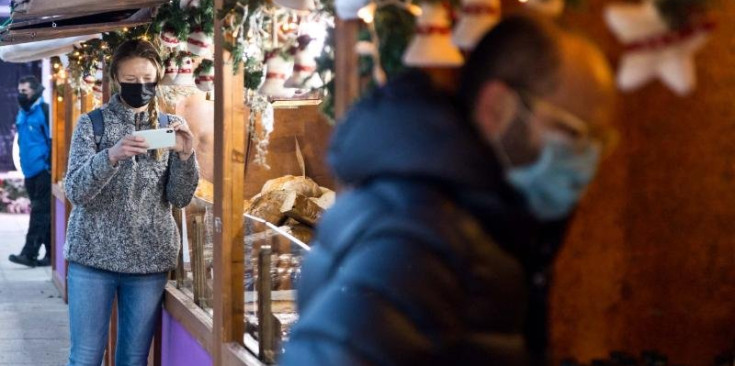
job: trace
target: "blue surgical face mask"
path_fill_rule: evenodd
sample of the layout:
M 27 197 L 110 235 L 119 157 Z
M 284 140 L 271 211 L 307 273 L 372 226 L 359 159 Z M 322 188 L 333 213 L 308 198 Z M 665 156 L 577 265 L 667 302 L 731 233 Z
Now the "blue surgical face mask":
M 573 146 L 567 141 L 551 134 L 544 139 L 544 143 L 538 159 L 531 164 L 515 167 L 506 167 L 506 180 L 526 198 L 530 211 L 539 219 L 543 221 L 561 219 L 568 215 L 573 209 L 588 185 L 594 177 L 600 157 L 600 149 L 599 144 L 592 142 L 587 142 L 582 146 Z

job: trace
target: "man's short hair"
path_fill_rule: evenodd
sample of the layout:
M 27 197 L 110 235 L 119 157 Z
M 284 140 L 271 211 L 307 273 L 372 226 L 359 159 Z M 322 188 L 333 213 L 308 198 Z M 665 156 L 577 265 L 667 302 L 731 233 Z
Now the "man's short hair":
M 33 75 L 27 75 L 22 77 L 21 77 L 18 83 L 19 85 L 24 83 L 28 83 L 32 89 L 36 92 L 38 92 L 42 87 L 40 83 L 37 78 Z
M 513 89 L 538 95 L 542 95 L 556 88 L 558 70 L 560 69 L 561 59 L 559 47 L 555 37 L 560 36 L 560 30 L 548 21 L 523 15 L 515 15 L 504 19 L 483 37 L 469 57 L 462 71 L 460 82 L 459 97 L 465 108 L 465 112 L 470 114 L 482 86 L 487 82 L 493 80 L 501 81 Z

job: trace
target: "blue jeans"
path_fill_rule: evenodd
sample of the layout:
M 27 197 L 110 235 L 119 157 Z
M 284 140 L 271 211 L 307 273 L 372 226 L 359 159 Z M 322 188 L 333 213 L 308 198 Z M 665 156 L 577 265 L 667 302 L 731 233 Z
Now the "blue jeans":
M 162 297 L 167 278 L 166 273 L 147 274 L 143 275 L 118 273 L 101 270 L 70 262 L 68 273 L 68 290 L 71 348 L 68 366 L 101 366 L 108 337 L 108 330 L 113 302 L 116 295 L 118 300 L 118 327 L 115 360 L 115 366 L 147 366 L 147 359 L 157 319 L 160 315 Z

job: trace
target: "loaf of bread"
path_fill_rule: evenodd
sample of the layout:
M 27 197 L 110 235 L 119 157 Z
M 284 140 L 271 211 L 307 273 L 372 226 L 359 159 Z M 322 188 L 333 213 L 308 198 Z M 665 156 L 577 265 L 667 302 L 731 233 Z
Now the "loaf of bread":
M 335 192 L 330 190 L 326 190 L 321 196 L 317 198 L 313 197 L 309 199 L 320 207 L 325 210 L 329 209 L 336 201 L 336 196 Z
M 314 226 L 319 221 L 324 210 L 319 206 L 304 195 L 291 191 L 286 196 L 282 203 L 280 210 L 283 214 L 303 224 Z
M 290 192 L 283 190 L 276 190 L 260 194 L 255 196 L 245 213 L 265 220 L 275 225 L 279 225 L 284 221 L 286 216 L 281 210 L 285 200 L 290 196 Z
M 307 197 L 318 197 L 322 195 L 319 185 L 309 178 L 307 177 L 287 175 L 285 176 L 267 181 L 262 188 L 261 193 L 279 190 L 293 191 Z

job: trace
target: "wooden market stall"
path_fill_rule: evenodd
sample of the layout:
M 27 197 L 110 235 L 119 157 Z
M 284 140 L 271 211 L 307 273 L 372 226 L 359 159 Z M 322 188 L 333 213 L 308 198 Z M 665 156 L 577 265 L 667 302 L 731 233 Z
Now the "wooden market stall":
M 217 76 L 214 95 L 194 92 L 194 81 L 184 86 L 171 86 L 167 90 L 170 97 L 162 104 L 167 113 L 181 114 L 188 118 L 200 141 L 199 157 L 203 174 L 202 193 L 191 207 L 174 213 L 180 220 L 183 237 L 180 270 L 175 273 L 165 295 L 164 308 L 151 359 L 154 364 L 215 364 L 244 362 L 251 365 L 262 364 L 244 345 L 245 328 L 242 298 L 244 294 L 243 197 L 252 197 L 267 180 L 284 175 L 302 175 L 307 172 L 323 185 L 334 187 L 322 160 L 332 125 L 319 112 L 320 97 L 275 101 L 273 113 L 275 125 L 270 138 L 268 170 L 254 163 L 260 153 L 255 155 L 248 129 L 249 109 L 246 102 L 242 67 L 236 74 L 221 41 L 215 43 L 215 61 Z M 65 197 L 63 185 L 72 133 L 79 117 L 110 98 L 104 66 L 92 64 L 98 71 L 96 76 L 93 69 L 80 70 L 88 63 L 84 59 L 96 58 L 103 65 L 108 56 L 95 54 L 107 44 L 94 39 L 89 47 L 80 42 L 69 56 L 73 65 L 67 65 L 63 57 L 52 61 L 54 72 L 53 165 L 53 281 L 66 299 L 66 276 L 68 264 L 62 259 L 66 225 L 72 206 Z M 74 35 L 114 30 L 127 32 L 128 28 L 146 22 L 137 17 L 135 25 L 126 19 L 115 22 L 98 22 L 92 12 L 82 14 L 86 23 L 73 11 L 42 15 L 37 5 L 35 12 L 17 12 L 17 21 L 2 33 L 4 45 Z M 105 364 L 114 365 L 115 316 L 113 312 Z M 213 236 L 217 244 L 203 248 L 204 238 Z M 218 230 L 214 230 L 212 220 L 205 220 L 205 212 L 216 217 Z M 88 77 L 104 85 L 86 85 Z M 222 38 L 222 27 L 217 26 L 217 40 Z M 50 22 L 39 22 L 36 17 L 43 17 Z M 150 35 L 147 28 L 141 37 Z M 135 13 L 151 14 L 137 9 Z

